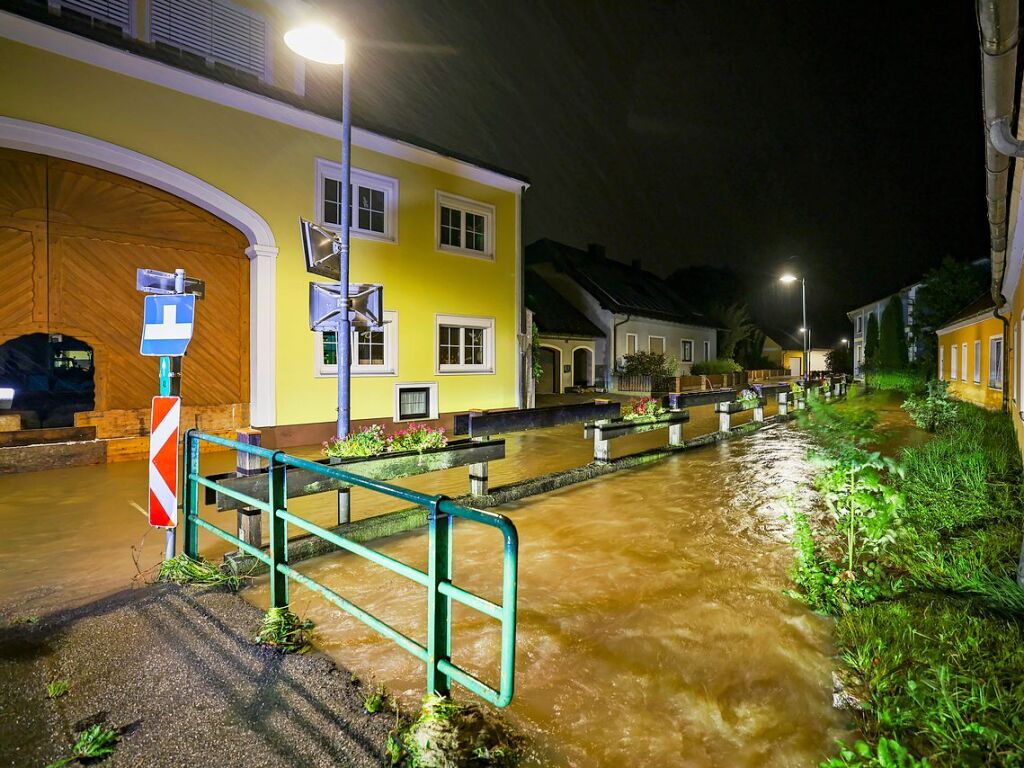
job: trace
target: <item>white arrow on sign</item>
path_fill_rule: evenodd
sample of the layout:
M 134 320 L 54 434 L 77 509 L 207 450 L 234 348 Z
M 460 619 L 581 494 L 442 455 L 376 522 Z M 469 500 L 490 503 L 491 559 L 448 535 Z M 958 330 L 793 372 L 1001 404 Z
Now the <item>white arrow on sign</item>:
M 143 338 L 155 340 L 173 340 L 191 338 L 193 327 L 193 323 L 177 323 L 177 307 L 173 305 L 162 306 L 163 316 L 159 324 L 146 324 Z

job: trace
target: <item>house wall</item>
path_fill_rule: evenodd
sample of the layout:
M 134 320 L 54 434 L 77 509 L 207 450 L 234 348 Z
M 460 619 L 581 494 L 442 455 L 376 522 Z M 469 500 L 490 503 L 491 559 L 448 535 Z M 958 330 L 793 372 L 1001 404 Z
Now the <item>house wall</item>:
M 938 334 L 939 357 L 941 365 L 937 375 L 941 380 L 949 382 L 948 392 L 954 397 L 992 409 L 1000 409 L 1002 401 L 1002 384 L 1001 379 L 993 386 L 989 386 L 990 342 L 993 337 L 1003 338 L 1003 323 L 989 314 L 969 323 L 959 324 L 948 330 L 941 330 Z M 980 340 L 980 365 L 977 378 L 975 372 L 976 352 L 974 344 Z M 957 370 L 952 369 L 952 346 L 957 346 Z M 962 375 L 964 369 L 963 358 L 965 346 L 967 356 L 966 381 Z
M 336 378 L 316 375 L 316 336 L 308 328 L 308 285 L 297 225 L 300 216 L 315 219 L 315 164 L 318 157 L 336 161 L 341 151 L 334 123 L 261 97 L 244 95 L 237 89 L 182 73 L 193 88 L 208 95 L 196 95 L 51 53 L 36 46 L 0 39 L 0 98 L 6 116 L 71 131 L 152 157 L 202 180 L 257 213 L 269 227 L 280 252 L 259 257 L 273 260 L 261 290 L 271 291 L 275 320 L 263 339 L 273 338 L 274 418 L 268 423 L 282 425 L 330 423 L 336 413 Z M 515 406 L 517 398 L 517 334 L 519 319 L 519 184 L 498 176 L 442 157 L 420 163 L 421 151 L 382 137 L 372 146 L 353 146 L 353 166 L 399 180 L 396 242 L 352 239 L 351 280 L 384 284 L 384 307 L 399 313 L 398 368 L 394 375 L 355 377 L 352 383 L 352 417 L 386 419 L 393 416 L 395 383 L 437 381 L 440 412 Z M 437 313 L 494 317 L 494 372 L 487 374 L 438 375 L 434 317 Z M 436 248 L 436 190 L 482 202 L 495 208 L 494 261 L 442 252 Z M 119 68 L 129 61 L 173 79 L 178 71 L 47 28 L 42 37 L 62 36 L 114 57 Z M 34 24 L 3 13 L 3 33 Z M 246 110 L 221 103 L 238 99 L 246 103 Z
M 574 352 L 581 348 L 589 351 L 588 363 L 584 372 L 588 385 L 601 384 L 605 382 L 596 380 L 596 366 L 597 362 L 594 339 L 567 339 L 540 334 L 538 338 L 542 347 L 557 349 L 561 355 L 562 370 L 560 375 L 561 391 L 565 392 L 568 388 L 575 386 L 577 372 L 575 367 Z
M 827 364 L 826 357 L 829 350 L 813 349 L 809 352 L 808 360 L 809 371 L 823 371 L 827 370 Z M 797 361 L 796 362 L 802 375 L 802 366 L 803 354 L 802 350 L 784 350 L 782 354 L 782 366 L 787 372 L 792 370 L 793 361 Z
M 704 360 L 704 341 L 709 343 L 708 359 L 715 359 L 717 355 L 717 333 L 715 329 L 705 328 L 656 320 L 637 318 L 626 319 L 627 315 L 615 315 L 615 324 L 625 320 L 616 330 L 616 354 L 620 361 L 627 351 L 628 334 L 637 334 L 637 348 L 642 351 L 650 351 L 651 336 L 659 336 L 665 338 L 665 354 L 677 361 L 677 375 L 688 375 L 693 364 Z M 683 363 L 681 353 L 681 342 L 685 339 L 693 342 L 693 361 Z
M 863 362 L 868 317 L 874 313 L 880 328 L 882 315 L 891 297 L 891 295 L 880 300 L 853 310 L 847 313 L 852 325 L 851 341 L 854 351 L 854 376 L 860 376 Z M 906 332 L 909 361 L 915 360 L 918 352 L 914 337 L 910 332 L 917 292 L 921 284 L 919 283 L 899 291 L 903 307 L 903 319 Z M 860 329 L 858 332 L 858 317 L 860 321 Z

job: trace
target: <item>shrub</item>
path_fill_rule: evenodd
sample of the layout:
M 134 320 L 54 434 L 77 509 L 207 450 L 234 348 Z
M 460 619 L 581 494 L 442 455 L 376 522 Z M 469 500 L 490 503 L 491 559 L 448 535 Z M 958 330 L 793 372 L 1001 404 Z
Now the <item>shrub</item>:
M 421 452 L 428 449 L 444 448 L 449 443 L 443 427 L 434 428 L 424 424 L 409 423 L 409 425 L 386 439 L 386 451 L 391 452 L 416 451 Z
M 675 376 L 677 365 L 676 361 L 662 353 L 655 353 L 644 351 L 637 351 L 636 353 L 624 355 L 621 373 L 628 376 L 640 375 L 649 376 Z
M 691 368 L 691 373 L 695 375 L 712 375 L 734 373 L 742 371 L 742 367 L 736 362 L 729 358 L 717 358 L 712 360 L 702 361 L 693 364 Z
M 879 369 L 865 371 L 865 382 L 869 389 L 888 390 L 894 390 L 910 394 L 924 393 L 927 389 L 927 379 L 925 374 L 918 370 L 887 370 Z
M 950 426 L 955 422 L 957 415 L 956 404 L 948 398 L 947 391 L 948 383 L 940 380 L 934 380 L 927 383 L 928 393 L 926 397 L 920 397 L 912 394 L 907 397 L 902 406 L 917 426 L 929 432 L 935 432 Z
M 363 457 L 375 456 L 385 451 L 386 441 L 383 425 L 373 424 L 343 438 L 334 438 L 323 443 L 322 452 L 325 456 L 336 458 Z

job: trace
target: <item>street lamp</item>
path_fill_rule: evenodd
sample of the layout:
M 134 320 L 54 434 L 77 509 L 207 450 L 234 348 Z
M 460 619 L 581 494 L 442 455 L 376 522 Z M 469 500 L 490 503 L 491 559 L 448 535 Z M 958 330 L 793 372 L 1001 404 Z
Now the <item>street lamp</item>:
M 803 379 L 806 385 L 808 378 L 808 353 L 810 342 L 810 335 L 809 330 L 805 331 L 807 327 L 806 306 L 806 284 L 804 278 L 799 278 L 791 274 L 784 274 L 779 278 L 780 282 L 788 284 L 799 280 L 801 284 L 802 314 L 803 327 L 800 332 L 804 334 L 802 367 Z
M 288 31 L 284 36 L 285 44 L 298 55 L 318 63 L 342 66 L 342 85 L 341 216 L 339 263 L 339 319 L 337 329 L 338 414 L 337 419 L 337 437 L 342 438 L 348 436 L 350 421 L 351 329 L 349 287 L 349 266 L 351 171 L 350 166 L 351 134 L 350 97 L 350 66 L 346 62 L 346 42 L 329 28 L 318 24 L 311 24 Z

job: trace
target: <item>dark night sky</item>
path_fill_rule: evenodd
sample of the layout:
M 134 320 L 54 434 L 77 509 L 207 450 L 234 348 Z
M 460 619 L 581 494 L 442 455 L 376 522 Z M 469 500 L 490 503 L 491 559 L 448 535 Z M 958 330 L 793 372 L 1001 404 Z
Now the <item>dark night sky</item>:
M 323 2 L 345 22 L 347 35 L 365 41 L 353 70 L 356 119 L 387 126 L 530 176 L 533 185 L 524 196 L 524 245 L 543 235 L 576 245 L 604 242 L 610 256 L 626 261 L 636 257 L 661 276 L 689 264 L 727 264 L 747 277 L 766 320 L 788 328 L 799 324 L 797 293 L 773 280 L 785 268 L 807 276 L 811 329 L 820 329 L 816 345 L 849 333 L 843 312 L 913 282 L 947 253 L 963 260 L 987 255 L 979 53 L 972 4 L 964 2 L 626 2 L 429 0 L 425 2 Z

